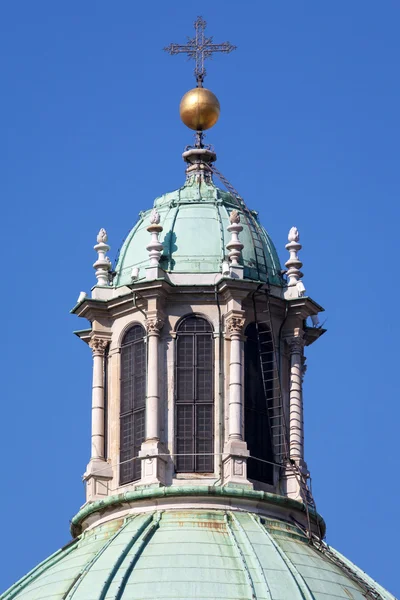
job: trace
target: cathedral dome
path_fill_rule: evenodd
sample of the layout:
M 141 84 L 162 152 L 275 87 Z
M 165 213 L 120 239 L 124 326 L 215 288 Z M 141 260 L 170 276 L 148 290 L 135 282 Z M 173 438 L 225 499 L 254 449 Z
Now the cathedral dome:
M 329 549 L 330 558 L 310 544 L 308 539 L 297 525 L 277 519 L 259 516 L 259 503 L 254 511 L 220 510 L 183 507 L 173 510 L 164 510 L 162 505 L 137 511 L 101 523 L 85 531 L 71 542 L 40 564 L 1 596 L 2 600 L 38 600 L 42 598 L 84 600 L 111 599 L 187 599 L 225 599 L 235 600 L 263 598 L 287 600 L 324 599 L 362 600 L 367 596 L 384 600 L 393 600 L 393 596 L 336 551 Z M 157 492 L 148 490 L 148 496 Z
M 192 175 L 182 188 L 163 195 L 155 200 L 154 205 L 160 216 L 160 224 L 163 228 L 160 240 L 164 249 L 159 265 L 167 272 L 172 273 L 193 274 L 220 273 L 222 264 L 228 253 L 226 246 L 231 238 L 226 228 L 230 225 L 229 216 L 234 209 L 239 212 L 243 230 L 240 234 L 240 240 L 244 247 L 242 253 L 245 279 L 264 281 L 268 279 L 271 284 L 282 286 L 281 267 L 276 250 L 268 234 L 259 222 L 255 211 L 249 211 L 242 201 L 215 186 L 211 179 L 198 181 Z M 122 246 L 117 263 L 114 284 L 117 288 L 131 283 L 132 268 L 139 268 L 139 279 L 145 277 L 145 268 L 149 266 L 149 254 L 146 248 L 149 242 L 149 234 L 147 230 L 151 209 L 140 213 L 139 220 L 128 235 Z

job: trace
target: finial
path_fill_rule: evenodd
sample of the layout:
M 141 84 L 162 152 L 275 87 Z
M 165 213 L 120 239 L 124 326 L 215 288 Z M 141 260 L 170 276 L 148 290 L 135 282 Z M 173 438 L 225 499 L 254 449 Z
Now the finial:
M 195 37 L 188 39 L 187 43 L 182 45 L 174 43 L 163 49 L 172 55 L 183 53 L 188 55 L 189 59 L 194 59 L 196 64 L 194 72 L 196 80 L 197 87 L 187 92 L 183 97 L 180 104 L 180 113 L 181 119 L 187 127 L 197 132 L 197 138 L 196 147 L 203 148 L 203 132 L 211 127 L 217 122 L 220 112 L 220 105 L 216 96 L 209 90 L 203 87 L 203 84 L 206 73 L 204 65 L 205 60 L 212 57 L 213 54 L 217 52 L 228 53 L 237 48 L 228 42 L 224 42 L 220 44 L 213 44 L 213 37 L 206 37 L 205 34 L 206 23 L 202 17 L 198 17 L 194 24 L 195 30 Z
M 111 269 L 111 263 L 110 259 L 106 255 L 110 248 L 110 246 L 106 243 L 108 239 L 107 233 L 105 229 L 101 228 L 97 236 L 97 241 L 98 243 L 94 246 L 94 250 L 98 253 L 98 258 L 93 265 L 95 269 L 95 273 L 97 280 L 97 285 L 102 286 L 109 286 L 109 272 Z
M 304 284 L 300 281 L 304 274 L 299 270 L 303 265 L 298 256 L 298 251 L 301 251 L 302 246 L 299 242 L 300 236 L 297 227 L 292 227 L 289 232 L 288 239 L 289 243 L 285 246 L 289 253 L 290 254 L 289 259 L 285 264 L 287 268 L 288 286 L 297 286 L 298 291 L 300 296 L 304 295 L 305 291 Z
M 238 277 L 243 275 L 243 269 L 239 262 L 241 256 L 241 252 L 244 246 L 240 241 L 238 235 L 243 230 L 243 226 L 240 223 L 240 216 L 238 210 L 233 210 L 230 214 L 229 219 L 231 224 L 226 228 L 231 234 L 231 239 L 226 247 L 229 251 L 229 257 L 231 265 L 231 272 L 233 268 L 233 272 Z
M 156 208 L 153 209 L 150 215 L 150 225 L 147 229 L 151 235 L 151 240 L 149 244 L 146 248 L 149 252 L 150 263 L 150 267 L 158 267 L 161 256 L 162 255 L 163 247 L 162 243 L 159 242 L 159 235 L 163 228 L 160 224 L 160 216 Z
M 290 230 L 288 236 L 288 241 L 291 242 L 299 242 L 300 237 L 299 234 L 298 230 L 294 225 Z
M 235 208 L 231 213 L 229 218 L 231 225 L 234 224 L 239 224 L 240 222 L 240 216 L 237 210 Z
M 152 225 L 156 224 L 157 226 L 160 222 L 160 216 L 156 208 L 153 208 L 150 217 L 150 222 Z
M 202 87 L 198 87 L 190 90 L 182 97 L 179 110 L 181 119 L 186 126 L 191 129 L 198 132 L 200 140 L 198 145 L 202 148 L 202 132 L 212 127 L 218 120 L 220 113 L 220 103 L 214 93 L 207 89 Z
M 103 228 L 101 228 L 97 236 L 97 243 L 107 243 L 108 240 L 108 236 L 106 230 Z
M 204 61 L 212 56 L 215 52 L 229 53 L 237 48 L 228 42 L 217 44 L 213 44 L 213 38 L 205 36 L 206 21 L 199 15 L 194 23 L 195 33 L 195 37 L 187 39 L 187 43 L 182 45 L 172 43 L 163 49 L 170 54 L 174 55 L 182 53 L 187 54 L 189 59 L 195 59 L 195 66 L 194 73 L 198 87 L 202 87 L 206 72 L 204 65 Z

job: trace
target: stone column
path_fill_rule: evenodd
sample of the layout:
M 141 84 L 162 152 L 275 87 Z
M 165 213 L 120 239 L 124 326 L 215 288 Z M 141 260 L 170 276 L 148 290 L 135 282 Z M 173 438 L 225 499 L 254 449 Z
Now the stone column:
M 148 346 L 147 359 L 147 386 L 146 409 L 146 438 L 141 447 L 139 454 L 142 460 L 141 479 L 141 483 L 146 486 L 151 485 L 165 485 L 165 478 L 166 450 L 160 440 L 160 402 L 159 379 L 159 342 L 160 332 L 164 324 L 161 318 L 156 314 L 148 314 L 146 322 Z
M 93 353 L 93 369 L 92 392 L 92 420 L 91 443 L 91 459 L 100 459 L 104 460 L 104 374 L 104 357 L 105 349 L 108 343 L 105 339 L 95 337 L 90 340 L 89 344 Z
M 244 408 L 243 371 L 242 356 L 243 358 L 243 337 L 242 330 L 245 320 L 241 314 L 233 315 L 229 315 L 226 321 L 226 330 L 230 339 L 229 382 L 228 439 L 224 449 L 224 484 L 238 485 L 248 487 L 252 485 L 247 481 L 247 460 L 249 453 L 247 449 L 247 445 L 243 438 L 243 412 Z
M 93 353 L 93 372 L 92 395 L 92 416 L 91 439 L 91 457 L 84 476 L 86 487 L 87 501 L 92 501 L 103 497 L 109 494 L 109 483 L 113 476 L 111 465 L 106 461 L 104 443 L 105 438 L 104 387 L 104 361 L 105 349 L 108 343 L 108 340 L 96 336 L 91 339 L 89 343 Z
M 244 323 L 244 318 L 232 317 L 226 323 L 230 338 L 229 386 L 229 439 L 243 440 L 242 424 L 243 422 L 243 405 L 244 401 L 243 394 L 242 369 L 242 355 L 243 351 L 242 330 Z
M 160 318 L 153 317 L 147 319 L 146 323 L 148 338 L 148 355 L 147 378 L 146 420 L 146 440 L 159 440 L 160 436 L 160 425 L 159 421 L 160 417 L 159 396 L 159 362 L 158 358 L 159 352 L 159 337 L 163 322 Z
M 303 411 L 302 385 L 303 371 L 303 355 L 304 343 L 303 334 L 288 338 L 290 350 L 290 384 L 289 407 L 289 435 L 290 457 L 293 460 L 302 468 L 304 464 L 304 434 Z

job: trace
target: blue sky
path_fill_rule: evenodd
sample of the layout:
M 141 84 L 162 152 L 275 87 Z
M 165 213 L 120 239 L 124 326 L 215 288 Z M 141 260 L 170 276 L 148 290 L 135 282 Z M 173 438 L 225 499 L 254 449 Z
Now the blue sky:
M 192 64 L 160 51 L 172 41 L 184 42 L 199 11 L 216 41 L 229 40 L 239 47 L 233 55 L 216 57 L 209 65 L 206 83 L 221 99 L 221 119 L 206 138 L 218 151 L 218 168 L 230 179 L 251 208 L 257 209 L 284 262 L 288 229 L 294 224 L 300 229 L 306 291 L 324 307 L 328 333 L 308 351 L 308 368 L 305 383 L 306 451 L 318 508 L 328 523 L 328 541 L 396 595 L 400 593 L 397 570 L 399 526 L 398 511 L 399 482 L 397 477 L 399 324 L 395 313 L 399 287 L 396 265 L 399 241 L 400 36 L 400 3 L 362 0 L 328 2 L 289 0 L 210 2 L 204 9 L 184 1 L 141 3 L 129 0 L 70 2 L 18 0 L 0 6 L 0 147 L 2 215 L 3 384 L 0 453 L 2 460 L 2 537 L 6 555 L 0 575 L 1 591 L 69 539 L 68 521 L 84 502 L 82 475 L 89 456 L 91 363 L 90 350 L 71 333 L 84 324 L 68 313 L 81 290 L 89 291 L 94 282 L 95 238 L 100 227 L 107 227 L 112 258 L 141 210 L 150 207 L 155 197 L 180 186 L 185 178 L 181 152 L 193 137 L 177 117 L 180 97 L 193 86 Z

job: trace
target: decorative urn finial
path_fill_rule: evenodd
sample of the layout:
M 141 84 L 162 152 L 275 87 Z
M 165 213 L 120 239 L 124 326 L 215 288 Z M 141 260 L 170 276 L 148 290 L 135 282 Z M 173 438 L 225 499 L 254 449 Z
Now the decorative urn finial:
M 240 214 L 235 208 L 230 214 L 229 219 L 231 224 L 226 228 L 231 234 L 231 239 L 226 247 L 229 252 L 229 258 L 231 265 L 234 269 L 241 268 L 239 261 L 241 257 L 241 252 L 244 246 L 239 239 L 239 233 L 243 230 L 243 226 L 240 223 Z
M 296 227 L 292 227 L 289 232 L 288 239 L 289 243 L 285 246 L 289 253 L 289 258 L 285 265 L 287 268 L 288 286 L 297 286 L 300 295 L 304 295 L 305 288 L 302 282 L 300 281 L 304 274 L 300 270 L 303 265 L 298 256 L 298 252 L 301 250 L 302 246 L 299 242 L 300 237 L 298 229 Z
M 109 286 L 109 273 L 111 269 L 111 263 L 110 259 L 105 254 L 110 250 L 110 246 L 106 243 L 108 240 L 107 231 L 103 228 L 101 228 L 97 236 L 97 244 L 94 246 L 94 250 L 98 253 L 98 258 L 93 265 L 95 270 L 95 274 L 97 279 L 97 285 L 102 286 Z
M 161 256 L 162 255 L 163 247 L 162 243 L 159 240 L 159 235 L 164 228 L 160 225 L 160 215 L 155 207 L 154 207 L 150 215 L 150 226 L 147 227 L 147 231 L 151 234 L 151 242 L 145 247 L 149 252 L 150 263 L 150 267 L 158 267 Z

